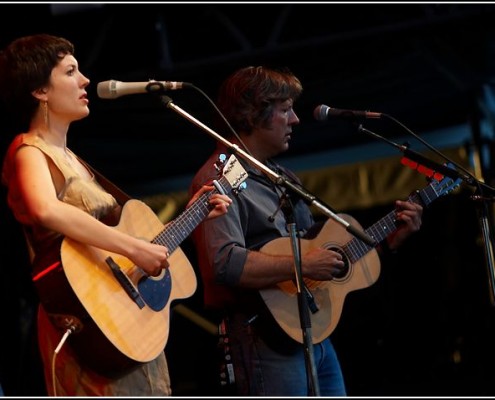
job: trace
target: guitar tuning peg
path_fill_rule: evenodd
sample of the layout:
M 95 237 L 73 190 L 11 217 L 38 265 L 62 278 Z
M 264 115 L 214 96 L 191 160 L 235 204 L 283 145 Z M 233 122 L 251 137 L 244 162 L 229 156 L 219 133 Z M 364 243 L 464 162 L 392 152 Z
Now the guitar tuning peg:
M 227 157 L 224 153 L 220 153 L 218 157 L 218 161 L 214 163 L 214 168 L 218 171 L 216 172 L 221 172 L 224 166 L 227 159 Z
M 235 195 L 238 195 L 239 193 L 247 188 L 247 183 L 244 181 L 235 188 L 232 189 L 232 193 Z

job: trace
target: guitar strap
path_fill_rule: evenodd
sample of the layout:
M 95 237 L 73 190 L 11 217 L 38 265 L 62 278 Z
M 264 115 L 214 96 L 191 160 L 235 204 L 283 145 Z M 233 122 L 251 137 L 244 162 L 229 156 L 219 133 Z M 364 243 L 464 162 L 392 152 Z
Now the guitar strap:
M 117 201 L 121 206 L 125 204 L 131 197 L 102 174 L 93 167 L 86 162 L 78 158 L 81 163 L 94 173 L 98 181 L 104 189 L 114 196 Z

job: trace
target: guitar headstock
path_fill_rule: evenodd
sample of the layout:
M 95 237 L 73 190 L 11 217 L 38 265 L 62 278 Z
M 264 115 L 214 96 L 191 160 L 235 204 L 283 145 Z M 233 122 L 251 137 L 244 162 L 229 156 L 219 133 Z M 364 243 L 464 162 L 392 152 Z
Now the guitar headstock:
M 425 188 L 415 193 L 421 201 L 423 205 L 427 206 L 433 201 L 439 197 L 449 193 L 458 187 L 462 181 L 460 177 L 456 179 L 452 179 L 452 178 L 438 173 L 434 173 L 430 179 L 430 184 Z M 445 166 L 451 169 L 455 169 L 454 168 L 453 164 L 449 163 L 445 165 Z
M 404 165 L 426 176 L 430 182 L 430 187 L 434 189 L 437 194 L 437 197 L 450 192 L 457 188 L 461 184 L 462 180 L 459 175 L 456 179 L 446 176 L 440 172 L 436 171 L 406 157 L 402 157 L 401 162 Z M 443 166 L 448 168 L 455 172 L 455 165 L 450 162 L 443 165 Z
M 226 154 L 221 154 L 217 163 L 215 163 L 215 167 L 219 172 L 220 177 L 223 177 L 230 185 L 230 190 L 223 189 L 227 192 L 231 191 L 236 194 L 245 189 L 246 185 L 245 181 L 248 176 L 248 174 L 243 167 L 237 158 L 233 154 L 227 159 Z
M 430 186 L 434 189 L 438 197 L 447 194 L 451 192 L 461 185 L 462 180 L 459 176 L 456 180 L 450 177 L 444 176 L 436 172 L 434 179 L 432 179 Z M 452 163 L 448 163 L 444 165 L 453 170 L 455 170 Z

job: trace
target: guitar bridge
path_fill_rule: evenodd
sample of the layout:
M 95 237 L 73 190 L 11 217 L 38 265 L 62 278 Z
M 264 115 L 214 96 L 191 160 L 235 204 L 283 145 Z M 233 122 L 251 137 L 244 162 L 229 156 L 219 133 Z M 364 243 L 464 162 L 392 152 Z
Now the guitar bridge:
M 121 285 L 125 291 L 133 301 L 137 304 L 140 309 L 144 308 L 145 303 L 139 292 L 126 274 L 122 272 L 121 268 L 118 265 L 111 257 L 107 257 L 105 261 L 106 261 L 117 280 Z

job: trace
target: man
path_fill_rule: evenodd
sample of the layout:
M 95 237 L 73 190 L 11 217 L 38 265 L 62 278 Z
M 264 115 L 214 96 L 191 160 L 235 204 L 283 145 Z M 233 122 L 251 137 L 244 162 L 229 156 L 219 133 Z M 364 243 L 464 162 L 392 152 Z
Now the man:
M 326 396 L 346 396 L 346 389 L 338 359 L 329 337 L 313 344 L 313 349 L 316 381 L 311 379 L 305 346 L 291 337 L 281 328 L 260 296 L 260 291 L 280 283 L 294 280 L 294 258 L 292 254 L 271 254 L 260 249 L 272 240 L 289 236 L 288 221 L 295 223 L 299 238 L 306 235 L 315 222 L 310 209 L 304 201 L 289 193 L 281 186 L 274 183 L 263 172 L 241 159 L 249 175 L 246 189 L 235 195 L 228 214 L 224 218 L 203 222 L 192 235 L 197 253 L 204 286 L 205 307 L 222 311 L 221 333 L 234 370 L 225 370 L 226 382 L 235 382 L 236 395 L 245 396 L 305 396 L 315 394 Z M 242 148 L 261 163 L 292 182 L 300 183 L 295 174 L 272 160 L 288 149 L 293 127 L 300 122 L 292 106 L 302 91 L 302 84 L 289 70 L 275 70 L 259 66 L 242 68 L 232 74 L 221 86 L 217 105 L 232 129 L 222 133 L 226 139 Z M 346 265 L 342 252 L 316 247 L 302 254 L 301 272 L 304 278 L 316 281 L 329 281 L 342 272 Z M 398 228 L 381 243 L 394 250 L 412 233 L 421 227 L 422 206 L 410 202 L 396 201 Z M 215 151 L 197 173 L 190 187 L 190 193 L 215 178 L 217 173 L 214 165 L 220 154 L 229 152 L 227 147 L 219 142 Z M 299 313 L 296 306 L 292 313 Z

